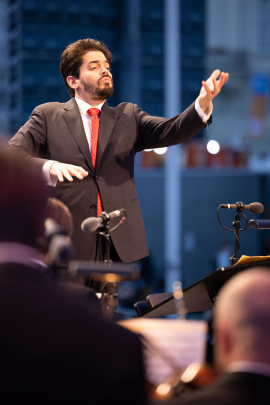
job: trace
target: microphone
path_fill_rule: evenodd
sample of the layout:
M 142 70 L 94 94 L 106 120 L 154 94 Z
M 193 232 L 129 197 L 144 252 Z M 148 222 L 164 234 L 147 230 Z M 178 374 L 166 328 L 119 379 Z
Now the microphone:
M 47 218 L 44 223 L 45 231 L 44 236 L 48 239 L 50 240 L 54 235 L 66 235 L 66 233 L 63 227 L 57 223 L 54 219 L 50 218 Z
M 98 218 L 94 217 L 90 217 L 85 219 L 82 223 L 81 225 L 81 229 L 85 232 L 94 232 L 99 226 L 101 224 L 105 225 L 109 223 L 112 219 L 122 215 L 124 215 L 125 218 L 127 213 L 125 209 L 121 209 L 119 210 L 115 210 L 108 214 L 108 213 L 104 211 L 100 214 Z
M 260 203 L 256 202 L 248 204 L 250 205 L 245 205 L 241 202 L 237 202 L 236 204 L 223 204 L 219 207 L 229 209 L 234 209 L 238 211 L 248 210 L 255 214 L 259 214 L 263 212 L 264 210 L 264 206 Z
M 61 235 L 57 234 L 59 235 L 54 235 L 49 245 L 48 254 L 49 257 L 53 265 L 54 264 L 60 263 L 63 261 L 68 261 L 72 259 L 74 255 L 75 251 L 74 246 L 71 240 L 68 236 Z
M 47 240 L 48 246 L 48 255 L 50 259 L 52 266 L 63 261 L 68 261 L 73 258 L 75 251 L 74 246 L 70 238 L 66 234 L 65 229 L 60 225 L 52 218 L 47 218 L 44 223 L 45 229 L 45 236 Z

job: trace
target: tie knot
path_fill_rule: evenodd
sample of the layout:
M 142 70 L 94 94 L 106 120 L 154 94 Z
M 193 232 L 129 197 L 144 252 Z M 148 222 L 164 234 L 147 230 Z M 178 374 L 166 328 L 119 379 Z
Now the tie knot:
M 94 116 L 98 116 L 98 115 L 100 112 L 101 111 L 97 108 L 89 108 L 87 112 L 91 117 Z

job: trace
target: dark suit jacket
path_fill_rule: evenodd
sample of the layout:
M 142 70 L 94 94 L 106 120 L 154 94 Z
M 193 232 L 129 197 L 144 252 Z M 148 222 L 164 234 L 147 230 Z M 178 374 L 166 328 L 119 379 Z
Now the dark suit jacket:
M 149 402 L 153 405 L 161 404 L 168 405 L 243 405 L 268 405 L 270 402 L 270 378 L 259 374 L 243 372 L 237 372 L 235 373 L 227 373 L 216 383 L 212 386 L 200 389 L 197 391 L 192 392 L 184 397 L 176 398 L 169 400 L 160 402 L 160 401 Z
M 118 254 L 123 262 L 129 262 L 137 260 L 148 255 L 147 242 L 134 179 L 134 161 L 136 153 L 145 149 L 169 146 L 178 144 L 190 138 L 201 130 L 205 125 L 198 115 L 193 104 L 181 114 L 171 119 L 150 116 L 144 112 L 136 105 L 128 103 L 123 103 L 114 108 L 109 108 L 106 102 L 102 107 L 97 156 L 96 167 L 94 171 L 91 157 L 79 110 L 76 102 L 73 98 L 65 104 L 55 103 L 44 104 L 35 108 L 29 120 L 9 142 L 7 149 L 17 152 L 26 156 L 39 156 L 33 160 L 37 170 L 41 170 L 45 162 L 50 159 L 83 167 L 90 174 L 81 181 L 75 177 L 72 183 L 66 180 L 62 183 L 58 182 L 56 188 L 56 192 L 72 213 L 74 222 L 74 232 L 73 239 L 77 253 L 75 257 L 86 260 L 91 258 L 95 234 L 84 234 L 80 228 L 81 223 L 85 218 L 96 215 L 96 206 L 98 190 L 101 194 L 104 210 L 108 212 L 122 208 L 127 209 L 127 218 L 123 225 L 110 234 Z
M 0 403 L 5 404 L 107 404 L 136 404 L 140 405 L 145 403 L 143 366 L 141 344 L 137 336 L 115 324 L 107 321 L 73 299 L 70 292 L 63 291 L 46 270 L 29 268 L 23 264 L 0 264 Z

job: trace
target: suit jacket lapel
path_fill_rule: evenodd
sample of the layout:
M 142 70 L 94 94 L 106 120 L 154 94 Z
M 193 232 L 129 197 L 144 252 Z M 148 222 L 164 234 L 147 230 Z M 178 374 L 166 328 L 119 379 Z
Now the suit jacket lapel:
M 74 97 L 64 105 L 64 113 L 63 115 L 71 132 L 77 143 L 91 171 L 94 173 L 93 163 L 92 162 L 92 158 L 84 129 L 79 109 L 77 104 Z
M 107 102 L 105 102 L 102 108 L 101 113 L 101 118 L 99 132 L 98 144 L 97 157 L 96 164 L 96 168 L 97 170 L 101 160 L 104 152 L 110 137 L 113 129 L 117 120 L 119 113 L 115 108 L 109 108 L 107 104 Z

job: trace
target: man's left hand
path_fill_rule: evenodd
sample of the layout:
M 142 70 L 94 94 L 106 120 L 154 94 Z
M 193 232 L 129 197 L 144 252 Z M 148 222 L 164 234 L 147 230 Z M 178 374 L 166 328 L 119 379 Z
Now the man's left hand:
M 203 111 L 206 112 L 211 102 L 221 90 L 223 86 L 227 81 L 229 77 L 229 75 L 230 74 L 222 72 L 221 74 L 219 69 L 215 70 L 207 81 L 202 81 L 202 86 L 198 100 L 200 106 Z M 216 79 L 220 76 L 219 80 Z

